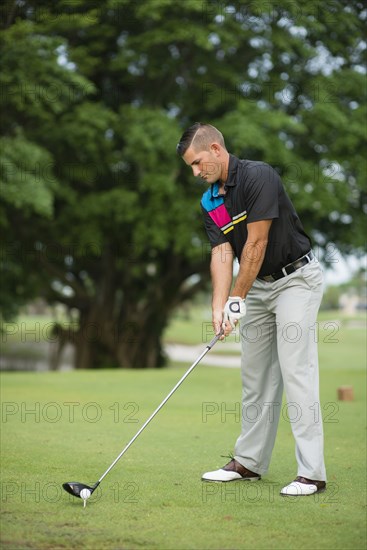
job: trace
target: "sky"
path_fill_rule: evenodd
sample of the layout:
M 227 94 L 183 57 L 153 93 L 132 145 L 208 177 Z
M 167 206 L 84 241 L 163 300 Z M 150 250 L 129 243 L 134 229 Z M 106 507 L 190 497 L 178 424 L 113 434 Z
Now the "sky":
M 324 269 L 325 282 L 328 286 L 332 285 L 336 285 L 344 283 L 351 279 L 354 274 L 359 268 L 364 267 L 366 270 L 367 264 L 367 255 L 363 256 L 362 258 L 358 258 L 354 256 L 343 257 L 339 251 L 337 251 L 334 260 L 330 269 Z

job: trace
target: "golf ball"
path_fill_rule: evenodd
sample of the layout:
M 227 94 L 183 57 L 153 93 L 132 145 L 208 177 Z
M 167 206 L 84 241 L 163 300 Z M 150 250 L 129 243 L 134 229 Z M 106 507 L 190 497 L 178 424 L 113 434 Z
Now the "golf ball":
M 83 500 L 87 500 L 91 495 L 91 491 L 88 489 L 85 488 L 80 491 L 80 496 Z

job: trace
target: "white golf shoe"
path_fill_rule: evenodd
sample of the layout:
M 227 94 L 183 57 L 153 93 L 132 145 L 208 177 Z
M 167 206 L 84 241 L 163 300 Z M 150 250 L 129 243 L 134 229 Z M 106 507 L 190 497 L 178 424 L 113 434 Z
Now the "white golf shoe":
M 257 481 L 261 479 L 260 475 L 250 471 L 247 469 L 234 459 L 233 459 L 222 468 L 214 471 L 204 473 L 202 476 L 202 481 L 221 482 L 226 482 L 238 480 Z
M 310 480 L 306 478 L 298 476 L 296 479 L 286 486 L 281 489 L 280 494 L 283 496 L 309 496 L 313 494 L 325 491 L 326 487 L 326 483 L 323 481 L 314 480 Z

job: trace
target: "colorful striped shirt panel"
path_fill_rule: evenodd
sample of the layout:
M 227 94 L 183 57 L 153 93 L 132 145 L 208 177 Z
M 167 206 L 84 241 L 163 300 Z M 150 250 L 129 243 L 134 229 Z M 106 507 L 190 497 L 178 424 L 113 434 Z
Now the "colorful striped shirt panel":
M 227 235 L 234 229 L 235 225 L 243 221 L 247 218 L 247 212 L 244 211 L 232 217 L 231 217 L 226 208 L 224 202 L 224 196 L 219 194 L 219 184 L 215 182 L 203 195 L 201 203 L 204 212 L 207 213 L 216 226 L 219 228 L 223 235 Z M 219 244 L 225 241 L 221 239 Z

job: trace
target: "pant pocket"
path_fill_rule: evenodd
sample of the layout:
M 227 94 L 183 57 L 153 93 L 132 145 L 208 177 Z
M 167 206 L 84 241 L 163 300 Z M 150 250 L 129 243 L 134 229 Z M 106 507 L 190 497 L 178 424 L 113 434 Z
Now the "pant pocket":
M 322 270 L 318 262 L 313 262 L 308 264 L 299 271 L 299 277 L 301 277 L 309 288 L 309 289 L 314 290 L 322 290 L 323 286 L 324 279 Z

